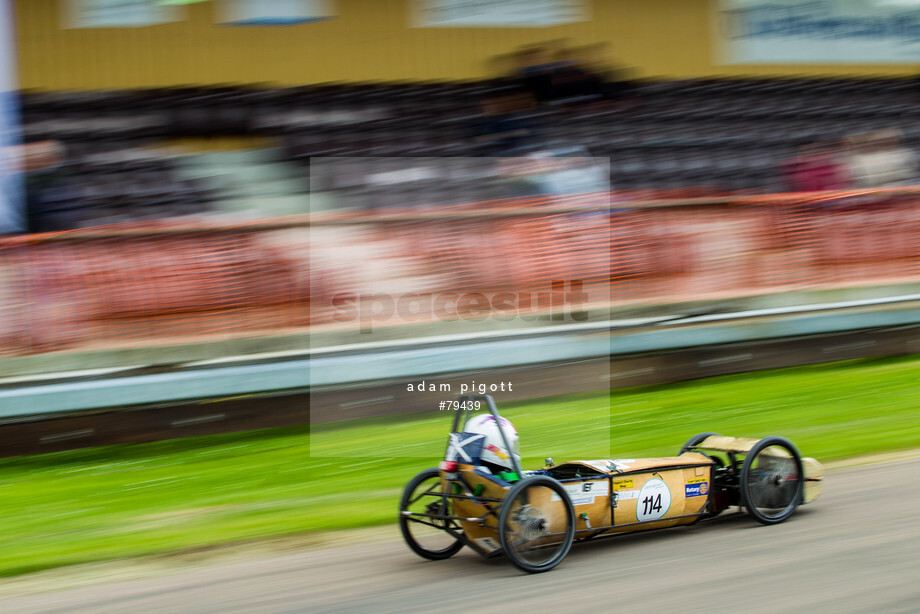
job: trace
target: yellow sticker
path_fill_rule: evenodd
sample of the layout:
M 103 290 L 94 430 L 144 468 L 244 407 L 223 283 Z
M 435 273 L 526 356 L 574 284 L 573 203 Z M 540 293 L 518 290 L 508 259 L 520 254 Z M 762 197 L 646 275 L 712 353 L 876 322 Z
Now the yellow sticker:
M 634 483 L 632 479 L 621 481 L 614 481 L 613 486 L 614 490 L 620 490 L 624 489 L 633 488 Z
M 703 483 L 708 481 L 707 478 L 703 477 L 704 478 L 696 478 L 687 480 L 687 484 Z

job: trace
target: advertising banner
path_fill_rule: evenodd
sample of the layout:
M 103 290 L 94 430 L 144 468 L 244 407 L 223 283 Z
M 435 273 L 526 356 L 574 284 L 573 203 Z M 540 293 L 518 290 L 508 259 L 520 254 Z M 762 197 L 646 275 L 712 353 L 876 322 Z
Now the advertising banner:
M 410 0 L 410 26 L 415 27 L 546 27 L 590 20 L 587 0 Z
M 819 63 L 842 64 L 910 64 L 920 62 L 920 3 L 902 0 L 721 0 L 715 5 L 714 30 L 716 61 L 722 64 L 812 64 Z
M 217 4 L 217 22 L 226 25 L 294 25 L 331 19 L 335 17 L 335 0 L 220 0 Z
M 61 0 L 62 14 L 62 27 L 66 29 L 81 28 L 142 27 L 178 21 L 185 18 L 185 11 L 183 7 L 162 5 L 153 0 Z

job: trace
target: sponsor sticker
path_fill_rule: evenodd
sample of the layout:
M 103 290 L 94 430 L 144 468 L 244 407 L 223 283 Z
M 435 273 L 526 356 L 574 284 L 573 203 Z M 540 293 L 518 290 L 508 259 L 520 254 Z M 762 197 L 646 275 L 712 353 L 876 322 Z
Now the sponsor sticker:
M 637 490 L 616 490 L 615 494 L 618 501 L 636 499 L 638 499 L 639 491 Z
M 488 537 L 483 537 L 481 538 L 475 538 L 474 541 L 481 547 L 488 552 L 491 552 L 499 549 L 500 547 L 498 543 L 492 538 Z
M 634 482 L 631 478 L 627 480 L 619 481 L 613 481 L 613 487 L 615 491 L 618 490 L 630 489 L 634 487 Z
M 609 493 L 607 480 L 565 484 L 563 486 L 574 506 L 594 503 L 596 496 L 605 496 Z M 551 501 L 560 501 L 561 499 L 558 494 L 553 493 L 551 497 Z
M 708 481 L 708 479 L 704 477 L 700 477 L 702 478 L 695 478 L 687 480 L 687 484 L 690 484 L 703 483 Z
M 694 483 L 689 483 L 685 485 L 685 496 L 688 497 L 702 496 L 708 494 L 709 489 L 708 482 L 704 482 Z

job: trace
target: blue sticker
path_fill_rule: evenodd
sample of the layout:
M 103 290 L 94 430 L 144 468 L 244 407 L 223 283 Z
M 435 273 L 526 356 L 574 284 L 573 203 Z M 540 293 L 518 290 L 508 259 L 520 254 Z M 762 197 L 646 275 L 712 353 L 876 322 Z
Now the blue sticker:
M 685 484 L 685 496 L 688 497 L 702 496 L 708 494 L 708 482 L 701 482 L 703 483 Z

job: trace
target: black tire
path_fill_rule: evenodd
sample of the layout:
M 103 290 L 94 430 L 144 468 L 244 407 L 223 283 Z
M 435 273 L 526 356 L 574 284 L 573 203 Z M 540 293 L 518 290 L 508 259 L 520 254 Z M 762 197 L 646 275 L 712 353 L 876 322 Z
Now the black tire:
M 743 462 L 740 478 L 741 499 L 747 512 L 762 524 L 776 524 L 784 521 L 792 515 L 802 500 L 804 481 L 803 467 L 800 454 L 794 445 L 785 438 L 773 436 L 760 440 L 747 454 Z
M 499 537 L 504 553 L 516 567 L 530 573 L 537 573 L 551 570 L 563 560 L 572 546 L 575 534 L 575 513 L 570 498 L 560 482 L 547 476 L 532 476 L 515 484 L 504 498 L 499 519 Z M 552 494 L 558 495 L 559 501 L 552 500 Z
M 424 471 L 413 478 L 405 487 L 400 503 L 399 523 L 402 534 L 409 548 L 421 557 L 432 560 L 444 560 L 456 554 L 464 545 L 462 541 L 449 533 L 447 528 L 460 532 L 460 527 L 456 522 L 415 516 L 407 516 L 402 512 L 410 512 L 447 515 L 452 508 L 447 497 L 443 497 L 439 469 L 433 468 Z
M 696 435 L 690 438 L 681 448 L 679 454 L 682 454 L 701 443 L 707 438 L 711 436 L 717 436 L 720 434 L 713 432 L 704 432 Z

